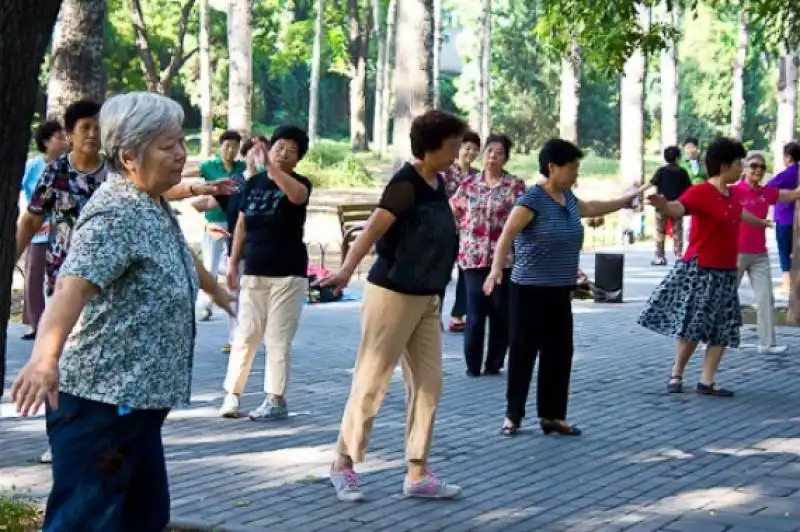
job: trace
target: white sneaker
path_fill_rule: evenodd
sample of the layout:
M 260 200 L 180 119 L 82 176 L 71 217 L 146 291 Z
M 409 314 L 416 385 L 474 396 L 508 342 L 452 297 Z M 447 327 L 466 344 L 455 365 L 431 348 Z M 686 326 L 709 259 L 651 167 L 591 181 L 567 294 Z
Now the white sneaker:
M 335 489 L 337 497 L 341 502 L 357 502 L 363 499 L 363 493 L 360 489 L 359 484 L 359 478 L 353 469 L 348 468 L 344 468 L 340 470 L 335 470 L 332 466 L 329 475 L 331 483 Z
M 782 345 L 775 345 L 771 346 L 758 346 L 758 354 L 783 354 L 788 350 L 788 346 Z
M 52 462 L 52 454 L 51 449 L 48 445 L 48 447 L 39 458 L 39 462 L 43 464 L 51 464 Z
M 239 396 L 234 394 L 229 393 L 225 397 L 221 408 L 219 412 L 220 416 L 224 418 L 239 418 Z

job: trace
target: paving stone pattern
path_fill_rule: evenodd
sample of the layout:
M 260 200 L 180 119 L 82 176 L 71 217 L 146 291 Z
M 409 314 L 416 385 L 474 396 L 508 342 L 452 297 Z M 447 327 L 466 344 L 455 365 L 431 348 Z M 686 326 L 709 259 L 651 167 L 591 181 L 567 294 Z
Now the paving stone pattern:
M 650 249 L 635 247 L 626 251 L 626 303 L 618 305 L 575 302 L 576 348 L 569 418 L 585 430 L 583 438 L 543 437 L 531 419 L 519 437 L 506 440 L 499 435 L 505 404 L 505 380 L 501 377 L 467 378 L 464 374 L 461 335 L 445 334 L 443 354 L 445 390 L 439 410 L 430 466 L 437 474 L 464 487 L 463 498 L 450 502 L 407 500 L 400 495 L 403 472 L 404 390 L 398 369 L 376 423 L 361 481 L 369 501 L 350 505 L 337 501 L 326 476 L 351 378 L 359 331 L 359 302 L 306 306 L 295 344 L 288 400 L 293 415 L 286 421 L 271 424 L 216 418 L 227 357 L 218 351 L 226 337 L 226 321 L 220 316 L 199 325 L 192 408 L 173 412 L 163 430 L 171 480 L 173 516 L 233 530 L 310 531 L 386 530 L 455 531 L 614 530 L 687 532 L 800 530 L 800 330 L 781 329 L 778 336 L 792 347 L 786 354 L 768 356 L 745 350 L 728 352 L 719 378 L 738 392 L 732 399 L 702 397 L 694 394 L 667 395 L 664 391 L 673 356 L 673 341 L 644 331 L 634 323 L 645 299 L 667 269 L 649 267 Z M 49 468 L 31 462 L 46 444 L 42 417 L 23 420 L 6 403 L 0 425 L 0 490 L 14 489 L 38 497 L 46 497 L 50 481 Z M 242 400 L 244 408 L 254 408 L 262 399 L 264 359 L 260 353 Z M 10 328 L 10 378 L 29 355 L 30 344 L 19 341 L 21 327 Z M 693 384 L 699 373 L 699 356 L 687 369 L 687 384 Z M 594 256 L 582 257 L 590 274 Z M 528 409 L 535 414 L 535 384 Z M 742 292 L 744 300 L 753 300 L 748 286 Z M 748 329 L 745 341 L 754 341 L 754 333 Z

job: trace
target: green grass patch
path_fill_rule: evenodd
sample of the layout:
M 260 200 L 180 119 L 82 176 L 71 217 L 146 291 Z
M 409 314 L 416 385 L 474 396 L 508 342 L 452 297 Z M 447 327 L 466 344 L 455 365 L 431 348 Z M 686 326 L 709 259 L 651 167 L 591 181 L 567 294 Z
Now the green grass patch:
M 0 495 L 0 531 L 17 532 L 22 532 L 35 531 L 40 529 L 42 516 L 42 508 L 34 502 L 20 497 Z

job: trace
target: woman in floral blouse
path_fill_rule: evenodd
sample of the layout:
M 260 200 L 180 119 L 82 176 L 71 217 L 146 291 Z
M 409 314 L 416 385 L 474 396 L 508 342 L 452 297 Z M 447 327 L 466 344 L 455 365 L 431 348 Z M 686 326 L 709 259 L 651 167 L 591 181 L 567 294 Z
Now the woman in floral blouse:
M 478 170 L 472 166 L 480 151 L 481 140 L 478 134 L 472 131 L 468 131 L 464 135 L 459 151 L 458 157 L 444 174 L 446 185 L 445 190 L 449 199 L 453 196 L 461 182 L 478 174 Z M 463 270 L 458 266 L 455 300 L 451 312 L 450 322 L 448 328 L 449 332 L 463 332 L 465 328 L 465 317 L 467 312 L 466 299 L 466 288 Z
M 464 274 L 466 288 L 467 314 L 464 348 L 467 376 L 478 377 L 483 363 L 485 375 L 498 375 L 503 366 L 508 346 L 508 314 L 509 306 L 507 285 L 488 296 L 483 293 L 483 285 L 492 265 L 495 247 L 507 219 L 517 199 L 525 190 L 525 183 L 519 178 L 505 172 L 503 168 L 509 158 L 512 143 L 507 136 L 494 134 L 487 137 L 484 152 L 484 168 L 482 172 L 462 182 L 451 199 L 451 205 L 459 227 L 460 241 L 458 263 Z M 487 317 L 490 323 L 488 351 L 484 364 L 484 339 Z M 505 261 L 505 268 L 511 268 L 512 258 L 510 252 Z
M 169 523 L 170 499 L 160 427 L 171 408 L 189 403 L 195 332 L 195 301 L 199 287 L 210 294 L 215 303 L 230 313 L 228 297 L 190 251 L 176 218 L 162 194 L 179 182 L 187 154 L 182 131 L 183 111 L 175 101 L 152 93 L 130 93 L 109 98 L 100 112 L 101 142 L 108 156 L 109 176 L 88 201 L 76 225 L 68 255 L 59 272 L 53 297 L 42 317 L 31 357 L 12 385 L 11 396 L 23 417 L 36 412 L 45 402 L 47 431 L 52 450 L 53 483 L 45 514 L 44 531 L 161 531 Z

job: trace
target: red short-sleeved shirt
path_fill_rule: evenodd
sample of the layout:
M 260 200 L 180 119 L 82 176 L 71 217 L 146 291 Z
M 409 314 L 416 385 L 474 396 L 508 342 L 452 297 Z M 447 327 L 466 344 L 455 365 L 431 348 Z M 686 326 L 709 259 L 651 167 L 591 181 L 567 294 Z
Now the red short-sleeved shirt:
M 741 220 L 742 206 L 733 194 L 724 195 L 708 181 L 691 187 L 682 194 L 678 200 L 684 207 L 687 214 L 693 216 L 690 231 L 689 245 L 684 255 L 684 260 L 698 259 L 698 265 L 705 268 L 737 270 L 738 237 Z

